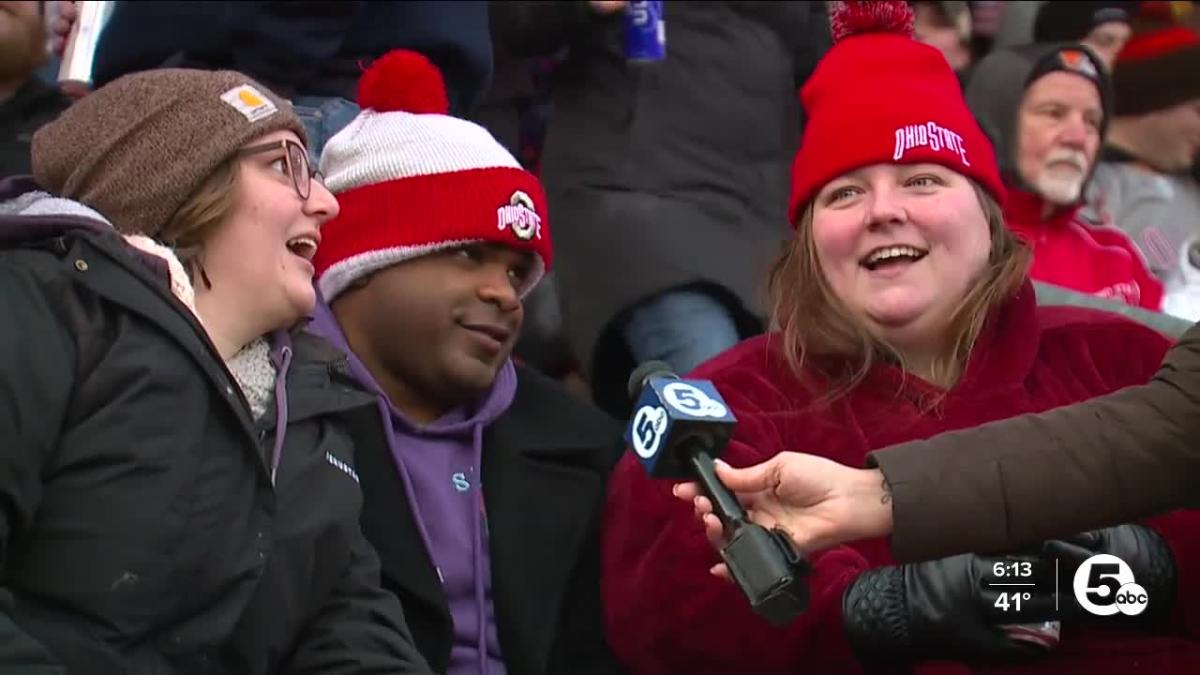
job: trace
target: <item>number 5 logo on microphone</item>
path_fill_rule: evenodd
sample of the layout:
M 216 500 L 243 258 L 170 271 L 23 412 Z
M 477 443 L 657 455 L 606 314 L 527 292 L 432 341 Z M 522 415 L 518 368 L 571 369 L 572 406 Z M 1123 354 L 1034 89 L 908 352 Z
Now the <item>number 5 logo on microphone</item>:
M 1086 611 L 1099 616 L 1110 616 L 1120 613 L 1132 616 L 1141 614 L 1148 606 L 1148 596 L 1144 588 L 1136 583 L 1132 570 L 1121 558 L 1110 554 L 1098 554 L 1087 559 L 1076 571 L 1073 581 L 1073 589 L 1077 601 Z
M 632 426 L 633 447 L 638 456 L 649 460 L 657 452 L 668 422 L 667 413 L 663 408 L 654 406 L 643 406 L 636 413 Z
M 728 411 L 724 404 L 710 397 L 702 390 L 685 382 L 675 382 L 664 386 L 663 395 L 667 403 L 673 408 L 681 413 L 695 417 L 704 417 L 721 418 L 727 415 Z

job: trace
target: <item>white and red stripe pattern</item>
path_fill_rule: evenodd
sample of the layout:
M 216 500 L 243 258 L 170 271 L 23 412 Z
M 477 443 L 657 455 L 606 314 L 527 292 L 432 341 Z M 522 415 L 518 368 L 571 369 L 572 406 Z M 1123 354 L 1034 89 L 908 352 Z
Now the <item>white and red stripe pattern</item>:
M 356 279 L 402 261 L 471 242 L 494 242 L 535 253 L 535 268 L 520 291 L 524 295 L 538 282 L 550 265 L 552 253 L 544 193 L 538 179 L 524 169 L 482 126 L 449 116 L 427 102 L 440 99 L 421 93 L 396 92 L 395 84 L 402 81 L 410 86 L 442 86 L 440 74 L 424 57 L 400 49 L 377 60 L 364 75 L 358 96 L 364 112 L 326 143 L 320 164 L 328 188 L 339 198 L 340 214 L 322 227 L 322 242 L 314 260 L 320 290 L 326 301 L 331 301 Z

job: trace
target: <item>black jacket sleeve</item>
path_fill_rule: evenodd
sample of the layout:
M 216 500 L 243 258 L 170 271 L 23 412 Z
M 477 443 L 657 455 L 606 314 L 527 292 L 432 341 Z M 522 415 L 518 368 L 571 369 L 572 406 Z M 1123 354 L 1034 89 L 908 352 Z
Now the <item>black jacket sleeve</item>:
M 1194 325 L 1182 336 L 1150 383 L 1070 406 L 996 422 L 878 451 L 868 455 L 868 463 L 879 466 L 893 489 L 895 526 L 890 548 L 899 561 L 937 558 L 958 552 L 1011 550 L 1041 540 L 1134 520 L 1179 508 L 1200 506 L 1200 326 Z
M 275 87 L 283 85 L 295 86 L 306 83 L 342 49 L 349 28 L 366 6 L 365 0 L 311 1 L 282 2 L 274 0 L 236 2 L 187 0 L 164 2 L 117 2 L 98 43 L 94 71 L 97 87 L 125 74 L 170 65 L 213 68 L 234 68 Z
M 797 88 L 802 87 L 832 44 L 832 39 L 826 2 L 821 2 L 794 3 L 801 6 L 807 13 L 793 43 L 794 81 Z
M 41 496 L 44 465 L 54 450 L 73 382 L 74 347 L 48 302 L 38 281 L 27 271 L 16 268 L 0 256 L 0 313 L 5 317 L 0 326 L 0 580 L 10 562 L 15 542 L 31 528 Z M 44 674 L 65 672 L 46 648 L 22 630 L 11 617 L 14 599 L 10 589 L 0 584 L 0 671 Z
M 489 5 L 489 18 L 497 61 L 550 55 L 559 49 L 570 44 L 587 29 L 615 18 L 597 15 L 584 0 L 493 0 Z
M 344 576 L 317 618 L 307 627 L 297 642 L 297 649 L 282 671 L 292 674 L 310 673 L 314 675 L 359 674 L 433 674 L 417 649 L 407 625 L 398 599 L 381 587 L 379 562 L 376 554 L 361 533 L 357 534 L 351 553 L 352 557 Z
M 815 69 L 817 64 L 833 44 L 826 2 L 779 2 L 775 0 L 743 0 L 728 3 L 733 10 L 752 18 L 773 30 L 792 57 L 794 83 L 797 88 L 801 87 Z
M 302 0 L 250 2 L 253 7 L 252 19 L 245 24 L 234 26 L 231 35 L 232 67 L 241 72 L 257 74 L 277 86 L 285 85 L 298 86 L 313 78 L 324 64 L 334 60 L 341 50 L 349 28 L 367 4 L 362 0 L 341 0 L 337 2 Z

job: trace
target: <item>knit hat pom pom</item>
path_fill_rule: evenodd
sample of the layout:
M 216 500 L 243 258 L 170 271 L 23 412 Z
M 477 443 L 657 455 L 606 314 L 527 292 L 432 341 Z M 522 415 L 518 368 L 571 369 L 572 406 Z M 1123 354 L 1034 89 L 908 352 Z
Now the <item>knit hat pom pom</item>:
M 358 88 L 358 102 L 363 109 L 369 108 L 379 112 L 406 112 L 416 114 L 447 114 L 449 107 L 443 77 L 438 68 L 424 56 L 414 51 L 398 49 L 389 52 L 374 61 L 361 77 Z
M 893 33 L 909 37 L 913 36 L 914 14 L 910 5 L 902 0 L 845 0 L 833 9 L 830 20 L 832 35 L 835 42 L 851 36 L 876 32 Z

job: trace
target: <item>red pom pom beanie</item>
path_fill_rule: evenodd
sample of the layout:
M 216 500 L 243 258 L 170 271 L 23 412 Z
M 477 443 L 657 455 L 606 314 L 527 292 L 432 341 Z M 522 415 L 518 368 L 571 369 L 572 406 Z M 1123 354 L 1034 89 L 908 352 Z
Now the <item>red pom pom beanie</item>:
M 1116 97 L 1116 114 L 1122 116 L 1135 116 L 1166 109 L 1200 97 L 1200 34 L 1184 26 L 1154 27 L 1136 34 L 1128 41 L 1118 56 L 1114 67 L 1113 78 Z
M 481 126 L 449 115 L 442 74 L 424 56 L 407 50 L 395 50 L 376 60 L 360 79 L 358 98 L 363 111 L 325 145 L 320 163 L 328 188 L 339 198 L 340 214 L 322 227 L 322 242 L 314 260 L 319 288 L 325 301 L 331 301 L 357 279 L 402 261 L 472 242 L 493 242 L 534 253 L 534 269 L 519 292 L 525 296 L 550 267 L 552 255 L 544 192 L 537 178 L 522 169 L 514 157 Z
M 808 119 L 793 167 L 790 219 L 795 226 L 804 209 L 826 183 L 850 171 L 878 163 L 938 163 L 975 180 L 1002 204 L 1005 194 L 992 146 L 966 105 L 958 79 L 940 51 L 912 39 L 912 10 L 905 1 L 852 1 L 839 3 L 830 14 L 835 42 L 801 90 L 801 97 Z

